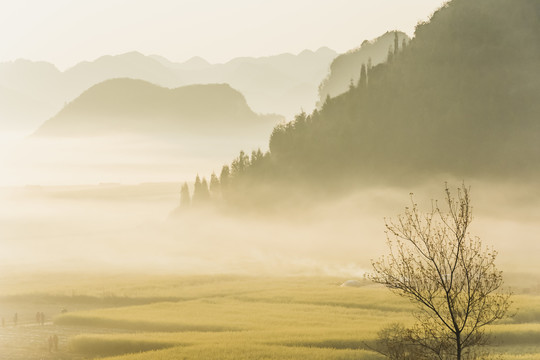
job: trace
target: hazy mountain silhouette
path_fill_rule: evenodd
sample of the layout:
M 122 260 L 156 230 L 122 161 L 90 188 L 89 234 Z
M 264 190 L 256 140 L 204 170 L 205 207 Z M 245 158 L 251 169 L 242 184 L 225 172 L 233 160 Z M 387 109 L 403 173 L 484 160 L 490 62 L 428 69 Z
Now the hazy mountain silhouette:
M 128 78 L 145 80 L 166 87 L 172 87 L 177 86 L 178 82 L 177 76 L 172 69 L 168 68 L 155 59 L 146 56 L 138 52 L 130 52 L 124 54 L 113 56 L 103 56 L 91 62 L 82 62 L 66 70 L 63 75 L 67 87 L 69 92 L 78 95 L 91 86 L 106 80 L 116 78 Z
M 280 118 L 256 115 L 248 106 L 243 95 L 226 84 L 193 85 L 171 89 L 161 87 L 141 80 L 125 79 L 112 79 L 93 86 L 70 103 L 55 116 L 47 121 L 36 131 L 35 136 L 89 136 L 119 134 L 158 135 L 169 136 L 194 134 L 224 136 L 233 134 L 246 136 L 263 133 L 268 133 Z
M 0 130 L 13 129 L 21 129 L 34 127 L 43 122 L 45 118 L 60 110 L 67 99 L 62 82 L 62 73 L 51 64 L 44 62 L 34 62 L 20 59 L 12 62 L 0 63 Z
M 36 99 L 29 95 L 12 89 L 8 89 L 0 86 L 0 130 L 18 130 L 26 124 L 31 123 L 36 119 L 39 119 L 43 114 L 50 113 L 58 110 L 48 103 L 43 101 L 40 99 Z
M 198 56 L 194 56 L 185 62 L 179 63 L 172 62 L 166 58 L 158 55 L 150 55 L 151 58 L 156 60 L 165 66 L 172 69 L 183 70 L 200 70 L 208 68 L 212 66 L 212 65 L 204 59 Z
M 319 108 L 325 101 L 327 96 L 334 97 L 348 91 L 351 83 L 357 84 L 359 80 L 362 64 L 375 66 L 386 61 L 388 56 L 389 50 L 393 50 L 396 32 L 388 32 L 371 41 L 365 40 L 360 47 L 349 51 L 336 57 L 331 64 L 328 76 L 324 79 L 319 88 Z M 410 42 L 410 38 L 404 32 L 397 32 L 399 46 L 402 46 L 403 41 Z
M 227 180 L 228 194 L 223 198 L 238 203 L 262 204 L 298 194 L 297 180 L 304 190 L 312 185 L 328 193 L 338 189 L 348 189 L 367 183 L 373 184 L 390 183 L 395 184 L 432 179 L 437 176 L 467 179 L 510 179 L 524 181 L 537 181 L 540 168 L 540 2 L 533 0 L 453 0 L 434 13 L 429 22 L 418 25 L 414 37 L 404 49 L 400 45 L 387 62 L 366 70 L 360 80 L 345 93 L 325 102 L 321 110 L 297 115 L 295 121 L 277 126 L 271 136 L 269 154 L 242 155 L 230 164 L 232 178 Z M 278 183 L 278 195 L 267 190 L 272 183 Z
M 8 124 L 29 127 L 36 127 L 61 109 L 65 103 L 74 99 L 91 86 L 113 78 L 128 78 L 144 80 L 164 87 L 173 88 L 190 84 L 227 83 L 244 94 L 250 107 L 258 113 L 276 113 L 291 116 L 302 108 L 312 110 L 317 100 L 317 87 L 326 74 L 330 63 L 336 54 L 331 49 L 321 48 L 315 52 L 305 51 L 297 55 L 287 54 L 257 58 L 236 58 L 224 64 L 210 64 L 201 58 L 195 57 L 183 63 L 175 63 L 157 55 L 147 56 L 134 52 L 113 56 L 104 56 L 90 62 L 82 62 L 62 72 L 49 63 L 20 60 L 12 62 L 0 63 L 0 87 L 5 97 L 0 99 L 0 103 L 9 103 L 9 98 L 17 95 L 21 106 L 0 109 L 1 128 L 6 128 Z M 39 105 L 35 105 L 35 99 L 39 99 Z M 25 107 L 25 102 L 31 105 Z

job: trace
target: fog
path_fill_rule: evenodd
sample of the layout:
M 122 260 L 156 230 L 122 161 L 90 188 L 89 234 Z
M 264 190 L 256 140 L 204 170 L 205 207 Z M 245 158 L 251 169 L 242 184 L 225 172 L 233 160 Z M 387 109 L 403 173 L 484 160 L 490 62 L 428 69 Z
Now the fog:
M 434 198 L 442 199 L 445 179 L 454 190 L 461 184 L 461 179 L 435 178 L 428 182 L 391 188 L 381 186 L 364 188 L 346 196 L 326 199 L 309 208 L 297 209 L 289 206 L 271 214 L 229 213 L 210 207 L 170 215 L 178 206 L 181 180 L 187 180 L 200 169 L 206 169 L 205 176 L 232 157 L 232 153 L 204 153 L 203 149 L 190 157 L 181 153 L 183 145 L 191 147 L 197 142 L 185 143 L 178 147 L 164 142 L 155 149 L 154 157 L 149 155 L 150 144 L 141 143 L 131 157 L 122 157 L 135 143 L 126 140 L 113 152 L 112 144 L 93 138 L 93 151 L 86 148 L 91 142 L 70 141 L 71 151 L 66 151 L 65 144 L 58 143 L 46 154 L 33 143 L 18 144 L 14 149 L 27 149 L 11 159 L 0 193 L 0 261 L 3 271 L 31 272 L 37 271 L 136 271 L 193 274 L 228 273 L 262 275 L 331 275 L 359 277 L 370 268 L 370 260 L 386 253 L 384 218 L 395 218 L 410 202 L 409 192 L 414 192 L 420 207 L 427 210 Z M 513 272 L 534 272 L 540 269 L 536 257 L 540 250 L 538 236 L 540 229 L 539 190 L 533 186 L 470 180 L 475 218 L 470 232 L 499 251 L 498 263 L 503 270 Z M 77 156 L 84 147 L 88 152 L 82 163 Z
M 72 185 L 110 183 L 135 184 L 146 182 L 175 182 L 192 181 L 197 173 L 208 175 L 213 171 L 219 171 L 222 165 L 230 161 L 233 157 L 238 155 L 239 149 L 267 149 L 269 133 L 263 132 L 250 137 L 244 136 L 235 137 L 192 135 L 156 138 L 132 135 L 73 138 L 38 138 L 25 133 L 0 133 L 0 167 L 2 171 L 0 186 L 49 185 Z

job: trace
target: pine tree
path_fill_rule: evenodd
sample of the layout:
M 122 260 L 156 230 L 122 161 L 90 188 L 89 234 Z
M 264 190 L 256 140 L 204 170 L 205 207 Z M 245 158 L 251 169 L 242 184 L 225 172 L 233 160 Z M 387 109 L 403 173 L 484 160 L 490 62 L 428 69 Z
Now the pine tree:
M 399 40 L 398 33 L 396 30 L 394 33 L 394 55 L 398 55 L 397 54 L 399 50 Z
M 222 198 L 227 199 L 229 193 L 230 183 L 230 171 L 229 166 L 225 165 L 222 168 L 219 179 L 220 183 L 220 190 Z
M 197 205 L 201 203 L 201 199 L 202 185 L 201 180 L 198 174 L 197 174 L 194 185 L 194 189 L 192 199 L 192 203 L 195 205 Z
M 201 184 L 200 191 L 200 201 L 204 203 L 209 201 L 210 200 L 210 196 L 209 187 L 206 178 L 203 177 Z
M 214 172 L 211 175 L 209 188 L 211 197 L 215 199 L 219 198 L 221 195 L 220 183 L 218 178 Z
M 243 152 L 245 151 L 240 151 L 239 157 L 234 160 L 231 165 L 231 175 L 234 176 L 241 174 L 249 167 L 250 163 L 249 156 L 248 156 Z
M 389 46 L 387 57 L 387 62 L 390 63 L 393 61 L 394 55 L 394 51 L 392 46 Z
M 324 104 L 325 106 L 330 103 L 331 99 L 330 95 L 328 93 L 327 96 L 326 96 Z
M 191 198 L 187 182 L 186 182 L 182 185 L 180 195 L 180 208 L 183 209 L 189 208 L 191 204 Z
M 362 89 L 367 87 L 367 69 L 365 64 L 362 64 L 360 74 L 358 85 L 359 88 Z
M 264 155 L 260 149 L 260 147 L 257 151 L 253 151 L 251 155 L 251 164 L 253 165 L 257 163 L 263 159 Z
M 229 166 L 225 165 L 222 168 L 219 179 L 220 181 L 222 191 L 226 190 L 228 188 L 230 181 L 230 171 Z

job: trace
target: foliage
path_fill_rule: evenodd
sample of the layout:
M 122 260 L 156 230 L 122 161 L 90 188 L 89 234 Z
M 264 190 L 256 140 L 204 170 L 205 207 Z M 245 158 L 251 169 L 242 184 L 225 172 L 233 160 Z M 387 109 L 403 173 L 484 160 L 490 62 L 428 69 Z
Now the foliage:
M 406 33 L 395 31 L 386 33 L 371 41 L 366 40 L 362 42 L 361 46 L 338 56 L 334 59 L 330 67 L 328 76 L 322 82 L 319 87 L 319 107 L 321 107 L 327 97 L 335 97 L 347 91 L 351 80 L 355 83 L 359 82 L 359 77 L 362 71 L 361 66 L 366 64 L 369 69 L 373 65 L 377 65 L 386 61 L 388 49 L 392 46 L 396 34 L 402 42 L 406 42 L 410 40 Z
M 538 147 L 540 103 L 537 98 L 540 87 L 540 3 L 535 0 L 453 0 L 434 13 L 430 21 L 417 26 L 414 38 L 405 46 L 399 46 L 399 38 L 394 38 L 390 61 L 374 66 L 361 66 L 367 62 L 358 62 L 357 76 L 346 93 L 333 98 L 327 97 L 323 107 L 310 114 L 299 113 L 292 122 L 275 126 L 270 139 L 270 152 L 253 164 L 243 152 L 232 164 L 229 204 L 261 198 L 274 202 L 294 196 L 296 189 L 312 186 L 321 189 L 326 193 L 356 186 L 360 183 L 390 183 L 419 180 L 439 174 L 450 174 L 462 178 L 477 177 L 535 179 L 539 170 L 540 147 Z M 271 197 L 262 195 L 270 185 L 278 188 Z
M 497 252 L 484 248 L 479 238 L 469 236 L 468 229 L 472 219 L 472 209 L 470 202 L 469 189 L 463 185 L 458 191 L 457 198 L 453 198 L 448 188 L 445 189 L 447 211 L 442 211 L 435 202 L 431 210 L 425 214 L 420 213 L 411 196 L 411 207 L 405 209 L 405 213 L 396 220 L 387 223 L 388 232 L 393 238 L 388 237 L 390 254 L 379 261 L 373 263 L 374 272 L 368 275 L 371 280 L 384 285 L 393 291 L 417 304 L 418 308 L 416 315 L 418 322 L 411 328 L 406 331 L 400 331 L 401 336 L 409 342 L 418 346 L 439 359 L 452 359 L 472 358 L 475 348 L 487 343 L 484 327 L 504 317 L 510 305 L 509 293 L 500 292 L 503 281 L 502 273 L 496 269 L 495 262 Z
M 191 198 L 189 190 L 187 183 L 184 183 L 181 188 L 180 199 L 180 208 L 182 209 L 189 208 L 189 207 L 191 204 Z

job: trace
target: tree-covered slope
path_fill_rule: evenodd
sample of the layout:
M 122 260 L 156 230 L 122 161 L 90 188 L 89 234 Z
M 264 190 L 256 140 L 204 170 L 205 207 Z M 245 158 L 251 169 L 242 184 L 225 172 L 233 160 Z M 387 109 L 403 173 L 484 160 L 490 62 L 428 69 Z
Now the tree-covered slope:
M 415 37 L 405 49 L 397 52 L 389 62 L 369 69 L 364 79 L 346 93 L 327 102 L 321 110 L 308 116 L 299 116 L 295 122 L 276 128 L 270 142 L 271 157 L 276 166 L 297 173 L 332 177 L 353 174 L 361 176 L 389 176 L 408 173 L 418 174 L 439 172 L 452 173 L 459 176 L 492 174 L 502 175 L 538 170 L 540 155 L 540 2 L 532 0 L 454 0 L 435 13 L 430 22 L 417 26 Z
M 294 188 L 293 183 L 300 183 L 303 188 L 321 189 L 325 192 L 348 185 L 363 183 L 397 183 L 427 179 L 439 175 L 468 179 L 472 177 L 499 179 L 538 176 L 540 166 L 540 2 L 533 0 L 453 0 L 437 11 L 428 22 L 417 26 L 415 36 L 404 49 L 400 49 L 385 63 L 364 70 L 357 84 L 344 94 L 326 101 L 321 110 L 309 114 L 299 114 L 293 122 L 275 127 L 270 140 L 270 152 L 264 155 L 255 153 L 249 158 L 243 154 L 225 169 L 228 195 L 232 203 L 255 202 L 266 192 L 271 201 L 296 193 L 296 189 L 278 196 L 269 189 L 271 184 L 279 184 L 281 189 Z
M 349 51 L 336 57 L 330 66 L 328 75 L 319 86 L 319 108 L 324 103 L 327 97 L 335 97 L 347 91 L 348 91 L 351 81 L 356 84 L 359 80 L 362 65 L 370 65 L 374 66 L 386 61 L 389 53 L 396 45 L 396 40 L 395 36 L 397 33 L 397 47 L 402 46 L 410 40 L 406 33 L 400 32 L 388 32 L 371 41 L 365 40 L 360 47 Z

